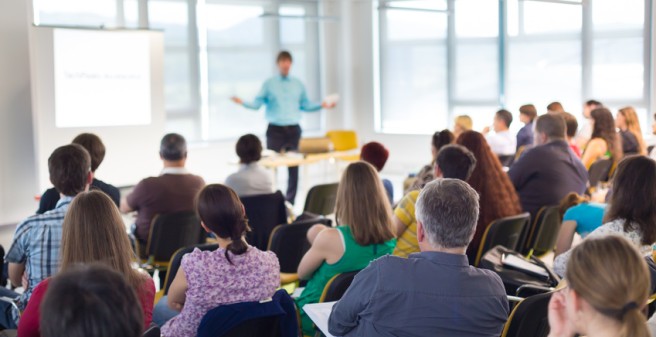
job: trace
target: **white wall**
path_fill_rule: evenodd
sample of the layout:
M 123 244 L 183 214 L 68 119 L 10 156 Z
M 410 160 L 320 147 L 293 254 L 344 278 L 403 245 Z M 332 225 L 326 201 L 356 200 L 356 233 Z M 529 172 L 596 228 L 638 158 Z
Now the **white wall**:
M 38 192 L 36 174 L 31 112 L 31 92 L 29 54 L 28 32 L 30 17 L 29 1 L 21 0 L 2 0 L 0 6 L 0 63 L 0 115 L 0 225 L 18 221 L 35 210 L 34 195 Z

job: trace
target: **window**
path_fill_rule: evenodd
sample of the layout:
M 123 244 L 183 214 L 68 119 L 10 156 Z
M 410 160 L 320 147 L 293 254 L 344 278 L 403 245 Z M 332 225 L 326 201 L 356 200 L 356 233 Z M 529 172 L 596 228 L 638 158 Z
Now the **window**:
M 34 24 L 39 25 L 78 26 L 101 27 L 116 27 L 117 21 L 116 4 L 116 0 L 96 0 L 92 1 L 84 0 L 34 0 Z

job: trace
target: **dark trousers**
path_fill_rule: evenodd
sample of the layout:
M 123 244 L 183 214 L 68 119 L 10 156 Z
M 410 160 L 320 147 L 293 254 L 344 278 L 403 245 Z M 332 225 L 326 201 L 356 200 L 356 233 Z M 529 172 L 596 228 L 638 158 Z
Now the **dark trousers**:
M 298 150 L 301 134 L 301 130 L 300 125 L 280 126 L 269 124 L 266 134 L 267 140 L 267 148 L 278 152 Z M 294 204 L 297 191 L 299 170 L 298 167 L 289 167 L 288 170 L 289 174 L 288 185 L 286 195 L 286 200 L 293 204 Z

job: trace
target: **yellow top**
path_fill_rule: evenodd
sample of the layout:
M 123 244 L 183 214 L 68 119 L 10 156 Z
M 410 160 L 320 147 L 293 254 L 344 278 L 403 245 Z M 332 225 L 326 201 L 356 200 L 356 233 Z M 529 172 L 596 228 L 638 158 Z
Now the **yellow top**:
M 408 257 L 410 254 L 420 252 L 416 235 L 417 225 L 415 214 L 415 204 L 420 192 L 419 189 L 408 193 L 399 203 L 394 212 L 395 216 L 406 226 L 405 230 L 397 240 L 396 246 L 392 255 L 403 257 Z

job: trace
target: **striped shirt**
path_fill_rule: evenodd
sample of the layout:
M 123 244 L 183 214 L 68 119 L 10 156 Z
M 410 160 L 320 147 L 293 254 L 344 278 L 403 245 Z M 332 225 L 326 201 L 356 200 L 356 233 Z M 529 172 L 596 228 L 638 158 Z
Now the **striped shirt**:
M 405 230 L 397 240 L 397 244 L 392 255 L 403 257 L 408 257 L 410 254 L 419 252 L 419 248 L 416 234 L 417 228 L 417 224 L 415 214 L 415 204 L 420 192 L 419 189 L 408 193 L 399 203 L 394 212 L 395 216 L 405 225 Z
M 26 272 L 28 279 L 28 286 L 18 300 L 17 304 L 20 310 L 24 310 L 34 288 L 42 281 L 56 273 L 59 267 L 59 254 L 62 235 L 62 224 L 69 205 L 73 198 L 66 196 L 58 201 L 56 208 L 43 214 L 33 215 L 18 225 L 14 236 L 14 240 L 5 258 L 8 263 L 25 264 Z

